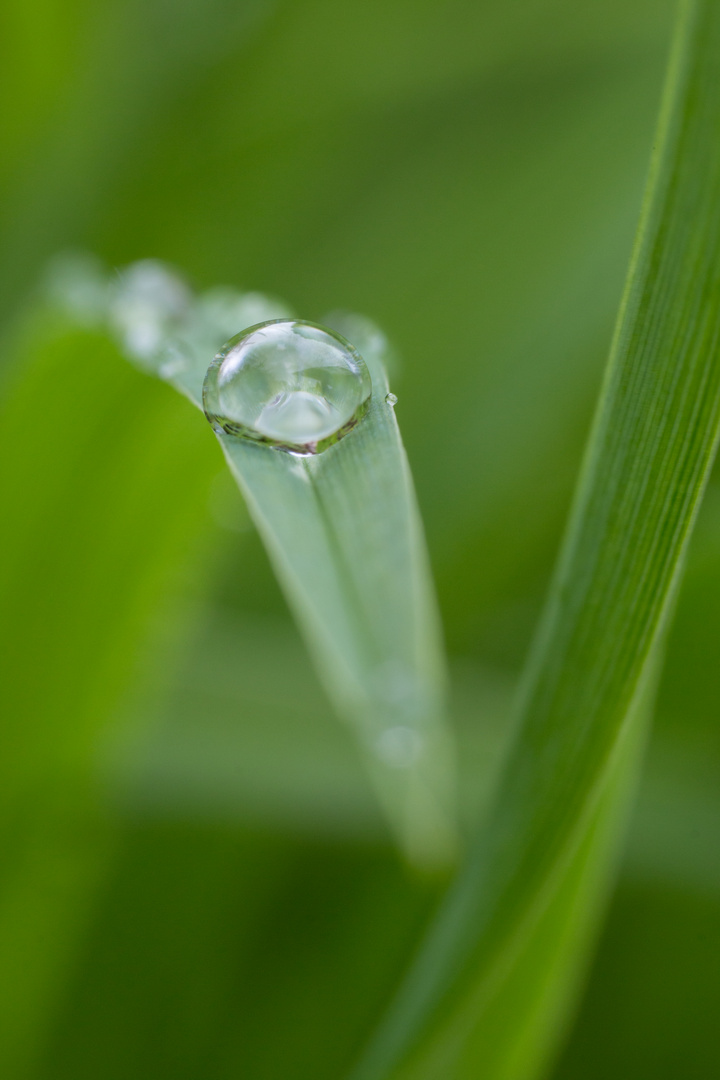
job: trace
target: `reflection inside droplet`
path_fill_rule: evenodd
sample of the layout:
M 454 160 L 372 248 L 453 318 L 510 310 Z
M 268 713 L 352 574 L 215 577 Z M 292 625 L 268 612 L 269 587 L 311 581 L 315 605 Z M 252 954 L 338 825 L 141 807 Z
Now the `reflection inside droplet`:
M 343 337 L 322 327 L 296 320 L 274 320 L 250 328 L 229 341 L 216 357 L 207 374 L 203 394 L 205 410 L 209 420 L 222 431 L 303 453 L 316 453 L 343 436 L 363 416 L 371 391 L 370 377 L 363 359 Z
M 396 405 L 398 400 L 397 396 L 393 393 L 389 392 L 385 398 L 386 403 L 392 407 Z

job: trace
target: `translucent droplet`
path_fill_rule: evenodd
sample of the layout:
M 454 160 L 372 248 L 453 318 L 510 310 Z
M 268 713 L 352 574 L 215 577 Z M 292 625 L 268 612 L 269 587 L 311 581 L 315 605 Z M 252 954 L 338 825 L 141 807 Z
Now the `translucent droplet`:
M 205 414 L 216 429 L 300 453 L 318 453 L 344 436 L 365 413 L 371 393 L 370 375 L 362 358 L 344 338 L 328 329 L 298 320 L 273 320 L 249 328 L 230 340 L 218 354 L 208 370 L 203 390 Z
M 392 407 L 394 407 L 397 403 L 398 399 L 396 395 L 392 393 L 388 393 L 385 398 L 386 403 Z

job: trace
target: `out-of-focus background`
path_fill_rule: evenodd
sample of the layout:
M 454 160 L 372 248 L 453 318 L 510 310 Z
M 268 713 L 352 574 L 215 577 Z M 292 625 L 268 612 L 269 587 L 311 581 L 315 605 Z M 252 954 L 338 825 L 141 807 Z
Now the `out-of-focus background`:
M 343 1075 L 382 1009 L 443 884 L 406 868 L 392 845 L 346 735 L 331 714 L 209 429 L 174 391 L 130 368 L 103 333 L 74 326 L 44 301 L 39 285 L 57 252 L 86 249 L 116 268 L 146 256 L 168 260 L 197 288 L 225 284 L 279 295 L 307 320 L 339 308 L 362 312 L 382 326 L 402 359 L 393 387 L 428 536 L 449 653 L 453 714 L 463 749 L 466 820 L 478 812 L 505 734 L 509 704 L 552 568 L 612 330 L 639 210 L 673 20 L 670 0 L 347 0 L 5 0 L 0 14 L 0 315 L 0 414 L 2 753 L 0 764 L 0 1073 L 9 1080 L 332 1080 Z M 672 634 L 647 766 L 605 931 L 553 1080 L 706 1080 L 720 1073 L 720 735 L 717 684 L 720 626 L 720 483 L 712 483 L 702 511 Z

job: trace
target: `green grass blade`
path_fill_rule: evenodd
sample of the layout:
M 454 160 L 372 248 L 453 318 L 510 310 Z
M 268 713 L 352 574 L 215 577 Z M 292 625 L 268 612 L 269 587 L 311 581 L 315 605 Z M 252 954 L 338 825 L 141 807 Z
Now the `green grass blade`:
M 100 797 L 97 770 L 97 743 L 108 731 L 136 673 L 137 657 L 154 630 L 159 610 L 177 590 L 177 579 L 191 552 L 207 545 L 207 522 L 202 510 L 217 464 L 211 449 L 177 403 L 126 365 L 104 334 L 88 333 L 51 312 L 31 309 L 0 350 L 8 365 L 0 408 L 0 498 L 8 525 L 0 533 L 0 677 L 3 711 L 0 769 L 0 842 L 3 853 L 0 883 L 0 1074 L 19 1078 L 28 1076 L 54 1018 L 94 903 L 114 857 L 115 829 L 108 807 Z M 29 433 L 42 402 L 52 402 L 42 425 Z M 183 457 L 182 479 L 176 471 L 180 453 Z
M 359 316 L 338 316 L 333 322 L 359 343 L 372 377 L 372 397 L 367 414 L 347 436 L 321 453 L 305 458 L 220 432 L 218 437 L 229 466 L 243 494 L 328 693 L 340 716 L 352 725 L 390 823 L 412 861 L 446 863 L 454 849 L 454 771 L 452 743 L 443 710 L 444 670 L 440 632 L 421 525 L 409 470 L 389 392 L 383 359 L 384 337 Z M 280 304 L 255 295 L 217 291 L 195 300 L 183 294 L 183 286 L 156 263 L 137 264 L 117 287 L 109 286 L 109 311 L 127 348 L 200 407 L 204 374 L 215 352 L 239 328 L 287 313 Z M 92 272 L 85 280 L 86 291 L 99 288 Z
M 357 1080 L 482 1077 L 486 1080 L 532 1077 L 542 1070 L 562 981 L 576 975 L 581 939 L 588 939 L 589 925 L 567 949 L 567 929 L 574 917 L 574 904 L 608 844 L 590 841 L 601 814 L 609 816 L 617 800 L 607 794 L 622 770 L 623 743 L 630 747 L 640 732 L 642 711 L 633 707 L 653 666 L 680 577 L 684 553 L 716 447 L 720 412 L 720 86 L 720 8 L 711 0 L 683 6 L 644 210 L 606 380 L 564 549 L 524 684 L 517 736 L 494 807 L 482 826 L 473 853 L 441 913 L 382 1030 L 356 1074 Z
M 343 715 L 354 718 L 380 794 L 411 852 L 421 859 L 436 848 L 440 854 L 449 842 L 448 824 L 437 814 L 450 795 L 447 785 L 451 765 L 446 732 L 438 723 L 442 673 L 435 618 L 426 584 L 428 575 L 419 522 L 393 408 L 384 401 L 388 390 L 382 366 L 375 364 L 373 401 L 365 421 L 347 439 L 314 458 L 297 460 L 224 435 L 220 440 L 229 464 L 242 489 L 297 618 L 307 637 L 331 696 Z M 395 736 L 402 753 L 402 741 L 416 731 L 419 737 L 417 764 L 394 757 Z

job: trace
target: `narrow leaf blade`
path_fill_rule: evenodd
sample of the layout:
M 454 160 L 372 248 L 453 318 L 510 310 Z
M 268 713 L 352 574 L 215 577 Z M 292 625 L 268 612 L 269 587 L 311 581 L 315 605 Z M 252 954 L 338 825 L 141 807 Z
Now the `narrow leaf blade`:
M 588 837 L 598 825 L 599 804 L 619 768 L 618 746 L 641 724 L 642 711 L 632 707 L 653 668 L 680 578 L 684 553 L 717 444 L 720 409 L 720 87 L 720 8 L 710 0 L 683 6 L 642 220 L 603 392 L 564 549 L 525 680 L 516 739 L 493 810 L 481 827 L 473 854 L 450 895 L 373 1046 L 356 1073 L 356 1079 L 448 1077 L 521 1078 L 538 1074 L 551 1043 L 536 1020 L 557 998 L 543 998 L 549 969 L 558 980 L 577 974 L 580 938 L 569 956 L 563 946 L 564 928 L 573 917 L 573 889 L 567 895 L 563 919 L 557 917 L 557 905 L 567 874 L 587 856 Z M 514 1060 L 516 1046 L 527 1039 L 534 1025 L 538 1035 L 535 1052 Z M 524 993 L 496 1008 L 508 978 L 524 986 Z M 546 934 L 544 971 L 525 961 Z M 591 859 L 602 865 L 601 843 Z M 555 920 L 544 919 L 555 904 Z

